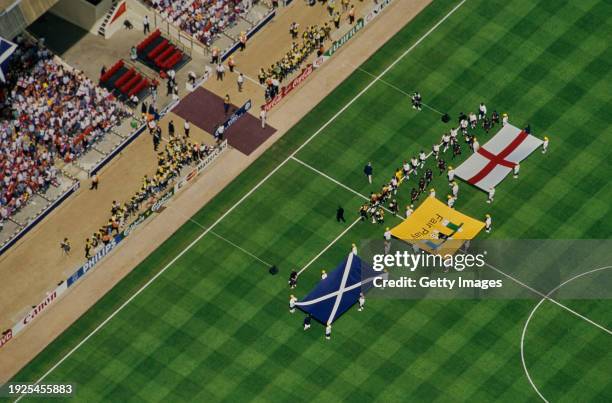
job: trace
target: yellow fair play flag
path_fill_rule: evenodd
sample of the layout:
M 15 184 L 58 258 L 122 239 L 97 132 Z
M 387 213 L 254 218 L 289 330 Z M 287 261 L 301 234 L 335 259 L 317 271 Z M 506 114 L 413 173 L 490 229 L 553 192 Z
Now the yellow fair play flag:
M 414 244 L 421 249 L 433 254 L 454 254 L 463 244 L 467 240 L 473 239 L 484 227 L 484 223 L 450 208 L 434 197 L 428 197 L 411 215 L 400 224 L 391 229 L 391 234 L 395 237 L 409 243 Z

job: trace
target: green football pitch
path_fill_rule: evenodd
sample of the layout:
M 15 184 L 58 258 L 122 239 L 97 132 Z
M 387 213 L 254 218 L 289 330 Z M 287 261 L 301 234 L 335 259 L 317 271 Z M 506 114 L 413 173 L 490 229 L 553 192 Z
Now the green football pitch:
M 412 110 L 407 94 L 418 88 L 428 106 L 450 113 L 454 123 L 459 112 L 475 111 L 481 101 L 500 113 L 507 112 L 515 126 L 531 125 L 533 135 L 551 138 L 548 154 L 535 153 L 523 163 L 519 180 L 507 179 L 498 187 L 495 203 L 487 205 L 485 194 L 462 183 L 457 209 L 473 217 L 494 216 L 494 230 L 478 237 L 497 239 L 606 239 L 612 235 L 611 130 L 612 55 L 610 51 L 612 3 L 603 0 L 557 1 L 439 0 L 429 6 L 359 68 L 271 148 L 17 375 L 13 380 L 75 383 L 79 401 L 340 401 L 537 401 L 542 396 L 550 401 L 612 401 L 612 335 L 550 302 L 543 303 L 533 316 L 525 335 L 525 360 L 533 385 L 524 372 L 520 350 L 523 327 L 537 300 L 368 300 L 364 312 L 351 309 L 334 324 L 332 340 L 326 341 L 319 323 L 304 333 L 301 314 L 288 314 L 288 272 L 307 266 L 294 293 L 301 298 L 317 283 L 321 269 L 331 269 L 346 256 L 352 242 L 381 237 L 384 227 L 367 222 L 354 224 L 362 196 L 378 189 L 406 159 L 431 146 L 448 127 L 432 109 Z M 564 301 L 570 308 L 609 329 L 612 324 L 609 300 Z M 374 184 L 369 186 L 361 170 L 369 160 L 374 165 Z M 434 185 L 442 197 L 448 192 L 446 178 L 435 174 Z M 347 223 L 336 223 L 335 212 L 339 204 L 346 210 Z M 409 187 L 403 186 L 398 195 L 402 209 L 407 204 Z M 278 276 L 268 274 L 268 263 L 281 268 Z M 399 218 L 387 216 L 387 224 L 400 223 Z M 481 145 L 491 136 L 482 133 Z

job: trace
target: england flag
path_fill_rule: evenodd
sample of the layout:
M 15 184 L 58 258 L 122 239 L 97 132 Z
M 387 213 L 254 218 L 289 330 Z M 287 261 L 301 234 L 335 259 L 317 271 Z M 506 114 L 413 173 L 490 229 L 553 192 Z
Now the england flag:
M 525 159 L 535 150 L 542 145 L 543 141 L 529 134 L 528 130 L 521 130 L 514 126 L 507 124 L 490 140 L 482 146 L 455 170 L 455 175 L 465 181 L 485 191 L 496 187 L 513 169 L 515 165 Z

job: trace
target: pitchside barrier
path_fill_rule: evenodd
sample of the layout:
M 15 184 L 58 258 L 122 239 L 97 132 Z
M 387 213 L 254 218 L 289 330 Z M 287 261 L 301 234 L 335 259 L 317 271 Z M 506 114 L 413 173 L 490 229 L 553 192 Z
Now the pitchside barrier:
M 130 144 L 146 129 L 147 125 L 148 124 L 144 123 L 137 128 L 122 142 L 98 162 L 93 168 L 89 170 L 88 174 L 90 177 L 98 172 L 106 165 L 118 154 L 122 151 Z M 179 102 L 178 100 L 174 100 L 159 112 L 160 119 L 164 116 L 176 106 Z
M 227 140 L 225 140 L 210 154 L 206 158 L 199 162 L 193 170 L 186 175 L 176 180 L 175 184 L 164 193 L 155 197 L 150 206 L 143 212 L 139 214 L 137 218 L 111 239 L 109 243 L 101 246 L 95 250 L 93 256 L 77 268 L 74 273 L 65 280 L 60 282 L 55 289 L 47 293 L 45 297 L 40 303 L 36 305 L 19 321 L 10 328 L 4 331 L 0 338 L 0 348 L 18 334 L 40 314 L 56 301 L 89 272 L 92 270 L 141 224 L 155 213 L 161 210 L 163 206 L 169 202 L 179 190 L 189 183 L 192 179 L 196 177 L 208 166 L 223 152 L 227 149 Z
M 228 128 L 234 124 L 238 119 L 244 115 L 251 109 L 252 103 L 250 99 L 245 102 L 242 107 L 238 108 L 226 121 L 215 130 L 215 137 L 220 136 L 220 128 L 223 127 L 225 133 Z
M 52 202 L 35 217 L 25 225 L 22 229 L 17 231 L 14 235 L 0 246 L 0 256 L 6 251 L 42 220 L 80 187 L 80 184 L 77 180 L 72 186 L 56 199 Z
M 359 18 L 351 28 L 340 38 L 332 43 L 332 44 L 322 55 L 318 57 L 310 64 L 296 77 L 288 84 L 281 88 L 278 95 L 263 106 L 266 111 L 269 111 L 288 95 L 291 91 L 297 87 L 307 79 L 315 69 L 320 67 L 325 62 L 369 23 L 377 17 L 393 0 L 385 0 L 374 6 L 366 15 L 365 18 Z
M 80 187 L 80 183 L 78 181 L 60 196 L 52 202 L 35 217 L 25 226 L 21 229 L 14 233 L 12 237 L 0 245 L 0 256 L 4 253 L 41 221 L 62 203 Z M 143 124 L 137 128 L 124 140 L 116 147 L 99 161 L 88 173 L 89 177 L 94 175 L 113 159 L 116 155 L 122 151 L 140 135 L 146 129 L 146 124 Z M 160 118 L 173 109 L 177 105 L 179 101 L 173 101 L 160 111 Z
M 272 10 L 255 25 L 251 29 L 246 32 L 247 40 L 251 38 L 254 35 L 260 30 L 276 16 L 276 10 Z M 240 41 L 237 41 L 231 45 L 221 54 L 221 61 L 224 61 L 236 51 L 240 46 Z

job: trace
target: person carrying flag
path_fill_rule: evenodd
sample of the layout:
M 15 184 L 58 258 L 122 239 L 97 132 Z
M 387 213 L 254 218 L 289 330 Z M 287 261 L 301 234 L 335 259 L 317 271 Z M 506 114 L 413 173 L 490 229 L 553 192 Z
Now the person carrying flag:
M 387 227 L 386 230 L 383 235 L 384 239 L 384 251 L 385 255 L 388 254 L 389 254 L 391 247 L 391 232 L 389 227 Z
M 473 137 L 472 146 L 472 148 L 474 153 L 478 152 L 478 151 L 480 147 L 479 142 L 478 142 L 476 137 Z
M 488 193 L 488 198 L 487 203 L 492 203 L 494 198 L 495 193 L 495 189 L 494 187 L 490 187 Z
M 459 187 L 456 181 L 454 181 L 449 184 L 451 186 L 452 196 L 455 198 L 459 197 L 458 196 Z
M 492 226 L 492 220 L 490 214 L 486 214 L 485 217 L 485 231 L 488 233 L 490 233 Z
M 448 177 L 448 181 L 452 183 L 454 181 L 455 173 L 455 172 L 452 165 L 451 167 L 449 164 L 448 168 L 447 177 Z
M 411 205 L 410 205 L 406 207 L 405 216 L 407 218 L 414 212 L 412 203 Z
M 325 330 L 325 336 L 326 340 L 330 340 L 331 339 L 331 335 L 332 329 L 331 323 L 328 323 Z
M 520 165 L 519 163 L 516 163 L 513 168 L 513 176 L 516 180 L 519 177 Z
M 290 295 L 289 304 L 289 311 L 292 315 L 294 313 L 296 309 L 296 305 L 297 299 L 294 295 Z
M 549 144 L 549 140 L 547 136 L 544 136 L 544 140 L 542 144 L 542 154 L 544 154 L 548 151 L 547 150 Z
M 358 303 L 359 301 L 359 306 L 358 311 L 363 311 L 365 303 L 365 297 L 363 292 L 361 292 L 359 298 Z
M 311 325 L 311 315 L 309 314 L 305 316 L 303 323 L 303 327 L 304 331 L 310 329 Z

